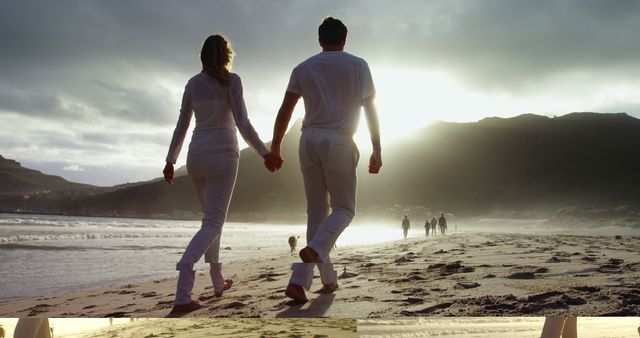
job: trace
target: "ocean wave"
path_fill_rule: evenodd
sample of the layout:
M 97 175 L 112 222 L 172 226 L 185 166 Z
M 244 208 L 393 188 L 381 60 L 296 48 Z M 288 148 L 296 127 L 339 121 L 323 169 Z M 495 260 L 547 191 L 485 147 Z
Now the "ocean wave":
M 98 232 L 96 233 L 75 233 L 53 234 L 21 234 L 5 236 L 0 237 L 0 243 L 13 243 L 20 242 L 43 241 L 74 240 L 90 240 L 113 239 L 142 238 L 184 238 L 194 236 L 190 233 L 146 233 L 142 232 L 128 233 L 110 233 Z
M 0 244 L 0 250 L 32 250 L 55 251 L 82 251 L 99 250 L 110 251 L 133 250 L 167 249 L 184 249 L 184 246 L 141 246 L 129 245 L 125 246 L 103 247 L 74 246 L 65 246 L 43 245 L 37 245 L 13 243 L 8 243 L 6 244 Z
M 75 220 L 54 220 L 36 219 L 7 218 L 3 219 L 0 219 L 0 226 L 22 226 L 26 227 L 33 226 L 43 226 L 69 228 L 153 228 L 192 228 L 200 226 L 199 222 L 189 222 L 185 221 L 169 222 L 164 221 L 156 222 L 147 222 L 113 221 L 107 220 L 97 221 Z

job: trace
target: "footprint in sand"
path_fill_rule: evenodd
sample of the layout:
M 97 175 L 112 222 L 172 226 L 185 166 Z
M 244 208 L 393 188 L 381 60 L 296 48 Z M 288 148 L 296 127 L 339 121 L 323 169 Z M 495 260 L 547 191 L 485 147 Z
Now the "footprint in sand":
M 270 300 L 277 300 L 284 299 L 287 297 L 284 295 L 272 295 L 265 297 Z
M 552 256 L 552 257 L 545 261 L 545 262 L 550 263 L 556 263 L 567 262 L 571 262 L 571 260 L 567 258 L 560 258 L 556 256 Z
M 600 287 L 582 286 L 575 286 L 577 287 L 572 287 L 572 289 L 577 291 L 589 293 L 595 293 L 600 291 L 601 289 Z
M 480 284 L 475 282 L 461 281 L 463 282 L 458 282 L 455 284 L 454 285 L 454 289 L 467 289 L 476 288 L 480 286 Z
M 450 307 L 454 304 L 450 302 L 446 302 L 448 303 L 435 304 L 437 305 L 430 306 L 421 310 L 411 311 L 401 311 L 400 314 L 404 316 L 421 316 L 426 314 L 430 314 Z
M 536 277 L 535 276 L 534 272 L 515 272 L 505 277 L 505 278 L 512 279 L 533 279 Z

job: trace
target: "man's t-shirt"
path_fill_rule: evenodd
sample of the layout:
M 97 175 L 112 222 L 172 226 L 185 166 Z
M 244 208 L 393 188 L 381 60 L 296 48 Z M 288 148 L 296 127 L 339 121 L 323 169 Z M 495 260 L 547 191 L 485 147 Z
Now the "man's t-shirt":
M 366 61 L 343 51 L 334 51 L 328 52 L 324 51 L 311 57 L 300 64 L 292 71 L 287 91 L 303 96 L 306 113 L 303 122 L 303 128 L 347 129 L 354 134 L 358 124 L 362 102 L 367 98 L 376 94 L 370 70 Z

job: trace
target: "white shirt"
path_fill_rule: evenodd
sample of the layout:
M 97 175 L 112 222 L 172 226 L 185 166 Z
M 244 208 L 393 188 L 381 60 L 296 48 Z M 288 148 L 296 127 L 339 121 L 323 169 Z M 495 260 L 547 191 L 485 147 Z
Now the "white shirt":
M 236 126 L 247 143 L 261 156 L 269 152 L 261 140 L 248 119 L 247 112 L 244 100 L 241 79 L 237 74 L 231 73 L 231 81 L 228 89 L 221 85 L 219 81 L 201 72 L 190 79 L 185 87 L 179 118 L 172 139 L 166 161 L 175 164 L 180 151 L 193 114 L 195 112 L 196 123 L 189 148 L 192 151 L 205 152 L 214 154 L 231 151 L 239 154 L 236 132 Z
M 302 128 L 346 129 L 354 133 L 358 124 L 362 102 L 367 98 L 376 94 L 370 70 L 365 60 L 343 51 L 324 51 L 309 58 L 293 69 L 287 91 L 301 95 L 304 101 L 305 109 L 305 115 Z

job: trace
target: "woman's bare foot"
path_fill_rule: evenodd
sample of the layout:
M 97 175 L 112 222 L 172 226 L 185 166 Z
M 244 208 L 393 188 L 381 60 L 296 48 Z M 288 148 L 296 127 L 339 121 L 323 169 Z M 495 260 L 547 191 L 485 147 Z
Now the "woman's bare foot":
M 306 247 L 302 249 L 299 253 L 300 258 L 301 258 L 304 263 L 320 263 L 322 262 L 319 258 L 318 254 L 311 248 L 307 246 Z
M 321 289 L 318 290 L 317 293 L 324 294 L 329 294 L 334 292 L 339 287 L 337 283 L 333 283 L 329 284 L 324 284 Z
M 295 284 L 289 284 L 286 289 L 284 294 L 288 297 L 300 302 L 307 302 L 309 301 L 302 286 Z
M 186 313 L 194 311 L 204 307 L 201 305 L 196 301 L 192 300 L 190 303 L 175 305 L 174 306 L 171 312 L 172 313 Z
M 225 283 L 224 286 L 221 290 L 217 291 L 214 292 L 214 296 L 219 298 L 220 297 L 223 295 L 223 292 L 231 288 L 233 281 L 230 279 L 225 279 Z

